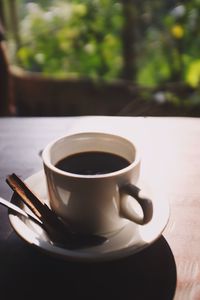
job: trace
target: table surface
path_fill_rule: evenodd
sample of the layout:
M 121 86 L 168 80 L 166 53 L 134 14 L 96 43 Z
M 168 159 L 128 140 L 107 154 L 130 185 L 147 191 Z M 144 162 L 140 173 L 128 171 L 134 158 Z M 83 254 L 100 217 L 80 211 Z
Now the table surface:
M 0 285 L 1 299 L 12 299 L 13 295 L 26 299 L 29 294 L 38 298 L 53 296 L 59 297 L 64 294 L 69 299 L 129 299 L 159 299 L 192 300 L 200 299 L 200 138 L 200 119 L 187 118 L 135 117 L 107 117 L 88 116 L 84 117 L 40 118 L 0 118 L 0 196 L 10 200 L 12 195 L 12 191 L 5 182 L 6 177 L 13 172 L 19 175 L 24 179 L 42 169 L 42 162 L 39 154 L 48 142 L 65 134 L 87 130 L 117 133 L 135 140 L 138 144 L 142 155 L 142 165 L 141 174 L 155 190 L 159 187 L 167 197 L 170 205 L 170 216 L 169 221 L 161 236 L 151 245 L 139 253 L 113 261 L 97 263 L 85 263 L 65 261 L 58 258 L 54 258 L 30 246 L 14 232 L 9 222 L 7 208 L 0 206 Z

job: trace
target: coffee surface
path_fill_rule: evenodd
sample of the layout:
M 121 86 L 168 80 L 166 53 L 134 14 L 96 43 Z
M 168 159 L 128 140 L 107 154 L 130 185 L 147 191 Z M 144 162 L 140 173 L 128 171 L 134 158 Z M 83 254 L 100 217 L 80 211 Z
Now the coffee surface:
M 66 157 L 59 161 L 55 166 L 60 169 L 64 171 L 76 174 L 85 175 L 92 175 L 105 174 L 117 171 L 126 167 L 131 164 L 130 163 L 130 162 L 124 158 L 115 154 L 112 153 L 93 151 L 89 152 L 83 152 L 74 154 Z

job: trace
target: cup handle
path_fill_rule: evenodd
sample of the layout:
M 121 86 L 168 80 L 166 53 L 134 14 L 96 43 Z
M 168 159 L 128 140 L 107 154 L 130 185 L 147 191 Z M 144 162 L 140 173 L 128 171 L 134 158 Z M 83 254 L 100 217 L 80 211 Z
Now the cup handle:
M 141 189 L 136 186 L 132 184 L 126 184 L 120 188 L 120 191 L 131 196 L 138 202 L 142 209 L 143 213 L 143 217 L 141 217 L 132 209 L 130 209 L 130 205 L 128 205 L 128 198 L 126 197 L 122 197 L 121 202 L 120 212 L 121 216 L 122 216 L 140 225 L 142 225 L 146 224 L 152 219 L 153 213 L 153 205 L 151 200 L 150 199 L 143 196 L 142 193 Z

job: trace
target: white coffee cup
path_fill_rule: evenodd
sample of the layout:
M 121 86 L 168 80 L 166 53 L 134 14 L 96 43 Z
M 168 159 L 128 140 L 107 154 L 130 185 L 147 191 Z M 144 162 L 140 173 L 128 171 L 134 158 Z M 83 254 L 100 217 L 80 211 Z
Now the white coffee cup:
M 99 233 L 104 234 L 119 230 L 124 227 L 128 220 L 141 225 L 148 223 L 151 219 L 153 214 L 153 207 L 151 199 L 140 197 L 140 189 L 136 186 L 140 173 L 140 159 L 138 151 L 135 145 L 130 141 L 120 136 L 98 132 L 85 132 L 65 136 L 53 141 L 45 147 L 42 155 L 48 190 L 50 205 L 52 210 L 65 222 L 69 224 L 74 231 L 86 233 Z M 120 156 L 128 161 L 128 165 L 123 168 L 103 174 L 77 174 L 59 169 L 56 165 L 62 159 L 78 153 L 89 152 L 97 152 L 111 153 Z M 132 196 L 139 204 L 143 213 L 142 216 L 130 207 L 130 196 Z

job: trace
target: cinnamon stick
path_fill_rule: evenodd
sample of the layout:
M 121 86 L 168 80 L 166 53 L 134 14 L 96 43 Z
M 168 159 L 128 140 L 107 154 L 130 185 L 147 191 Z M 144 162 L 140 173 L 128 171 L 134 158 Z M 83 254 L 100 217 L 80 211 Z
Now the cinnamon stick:
M 58 230 L 58 228 L 62 233 L 64 229 L 66 235 L 66 229 L 64 224 L 63 223 L 51 209 L 39 199 L 27 185 L 24 181 L 22 181 L 14 172 L 13 174 L 8 176 L 6 180 L 8 184 L 12 189 L 29 208 L 45 225 L 51 226 Z
M 23 190 L 20 183 L 21 183 L 19 178 L 14 174 L 11 175 L 10 174 L 6 180 L 6 181 L 8 184 L 12 189 L 23 201 L 37 217 L 40 219 L 42 218 L 42 216 L 37 207 L 39 206 L 33 204 L 35 201 L 35 197 L 34 196 L 31 202 L 29 198 L 30 197 L 30 191 L 29 193 L 29 197 L 27 195 L 28 188 L 26 185 L 26 188 L 23 182 L 24 187 Z

